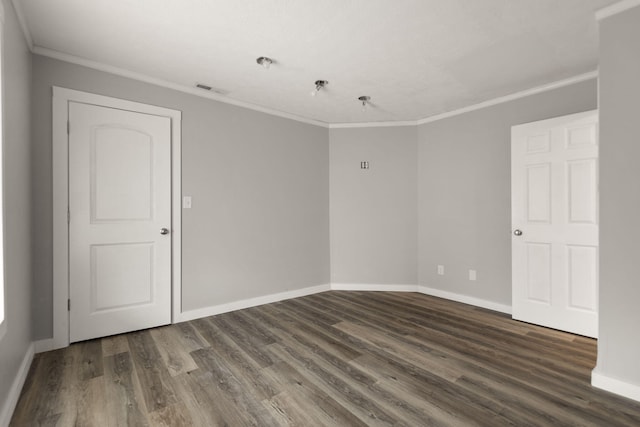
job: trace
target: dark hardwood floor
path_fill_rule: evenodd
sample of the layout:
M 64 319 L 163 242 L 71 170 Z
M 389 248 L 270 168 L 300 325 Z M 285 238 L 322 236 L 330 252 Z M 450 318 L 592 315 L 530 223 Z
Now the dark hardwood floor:
M 36 355 L 11 424 L 15 426 L 280 426 L 360 426 L 369 425 L 436 426 L 640 426 L 640 404 L 590 387 L 590 373 L 595 363 L 596 341 L 514 321 L 509 316 L 462 304 L 413 293 L 353 292 L 332 291 L 170 326 L 75 344 L 65 349 Z

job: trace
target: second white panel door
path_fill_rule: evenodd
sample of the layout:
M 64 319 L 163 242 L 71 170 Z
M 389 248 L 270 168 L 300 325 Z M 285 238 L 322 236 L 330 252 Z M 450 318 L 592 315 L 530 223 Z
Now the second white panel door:
M 597 112 L 587 112 L 516 126 L 512 130 L 512 181 L 513 318 L 592 337 L 597 337 L 598 313 L 598 165 Z

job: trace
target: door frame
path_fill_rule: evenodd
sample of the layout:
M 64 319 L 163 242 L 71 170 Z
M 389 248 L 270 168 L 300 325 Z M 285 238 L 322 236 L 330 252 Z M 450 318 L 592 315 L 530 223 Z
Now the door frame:
M 69 290 L 69 225 L 68 221 L 69 203 L 69 163 L 68 136 L 69 102 L 76 102 L 166 117 L 171 120 L 171 228 L 172 232 L 171 255 L 172 272 L 171 277 L 171 321 L 175 324 L 181 311 L 181 121 L 182 115 L 181 111 L 64 88 L 53 86 L 52 107 L 52 147 L 53 189 L 53 338 L 48 349 L 55 349 L 67 347 L 70 341 L 69 332 L 70 321 L 68 308 Z

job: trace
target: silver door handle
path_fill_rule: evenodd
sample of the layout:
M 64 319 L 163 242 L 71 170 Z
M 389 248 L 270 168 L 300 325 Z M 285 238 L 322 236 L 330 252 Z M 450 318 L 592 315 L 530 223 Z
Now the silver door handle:
M 166 228 L 161 228 L 160 233 L 161 235 L 165 235 L 169 234 L 169 230 Z
M 519 229 L 515 229 L 517 230 L 514 230 L 513 234 L 516 236 L 520 236 L 524 233 Z

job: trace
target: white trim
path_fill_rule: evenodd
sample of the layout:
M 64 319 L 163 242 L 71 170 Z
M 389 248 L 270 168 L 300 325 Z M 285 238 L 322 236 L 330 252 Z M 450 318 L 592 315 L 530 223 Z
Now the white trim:
M 640 401 L 640 386 L 638 385 L 632 384 L 610 377 L 598 372 L 598 367 L 593 369 L 591 377 L 591 386 L 614 393 L 633 400 Z
M 68 54 L 34 45 L 32 52 L 35 54 L 52 58 L 97 70 L 167 88 L 189 94 L 214 100 L 219 102 L 236 106 L 295 121 L 322 127 L 326 128 L 330 127 L 328 123 L 311 119 L 242 101 L 232 99 L 223 95 L 205 91 L 197 88 L 164 80 L 140 73 L 135 72 Z
M 329 129 L 356 128 L 366 128 L 389 127 L 416 126 L 419 123 L 416 121 L 386 121 L 382 122 L 372 122 L 350 123 L 341 123 L 329 124 Z
M 224 313 L 285 300 L 300 297 L 331 290 L 346 291 L 374 291 L 397 292 L 415 292 L 447 299 L 505 313 L 511 314 L 511 307 L 509 306 L 477 298 L 412 284 L 371 284 L 333 283 L 331 284 L 321 285 L 241 300 L 223 304 L 195 309 L 181 312 L 174 320 L 174 322 L 183 322 Z
M 171 247 L 172 273 L 172 323 L 175 323 L 178 316 L 182 309 L 182 198 L 182 138 L 182 112 L 174 110 L 167 110 L 172 113 L 171 118 L 172 146 L 171 147 L 171 172 L 172 222 L 171 227 L 172 243 Z
M 292 114 L 234 99 L 218 94 L 201 90 L 193 87 L 171 82 L 106 64 L 34 45 L 30 50 L 35 54 L 52 58 L 97 70 L 166 88 L 236 106 L 300 122 L 325 128 L 363 128 L 413 126 L 429 123 L 477 110 L 567 86 L 598 77 L 598 71 L 593 71 L 522 91 L 489 100 L 455 110 L 413 121 L 394 121 L 351 123 L 329 123 Z
M 238 310 L 262 305 L 323 292 L 331 290 L 330 284 L 325 284 L 273 294 L 257 297 L 247 299 L 218 305 L 181 312 L 176 322 L 182 322 L 215 315 Z
M 55 96 L 56 89 L 54 87 L 52 101 L 52 166 L 53 178 L 52 182 L 53 204 L 53 338 L 53 349 L 67 347 L 69 343 L 69 329 L 68 312 L 66 307 L 68 296 L 68 227 L 67 218 L 68 196 L 68 158 L 66 124 L 68 113 L 67 101 L 63 98 Z
M 27 24 L 24 11 L 23 12 L 22 4 L 20 0 L 11 0 L 11 1 L 24 37 L 30 51 L 33 51 L 34 47 L 33 40 L 32 36 Z
M 284 112 L 242 101 L 232 99 L 223 95 L 204 91 L 193 87 L 168 81 L 73 55 L 34 45 L 32 37 L 27 24 L 20 0 L 11 0 L 30 51 L 35 54 L 136 80 L 228 104 L 292 120 L 325 128 L 356 128 L 415 126 L 433 122 L 488 107 L 515 100 L 584 81 L 598 77 L 598 71 L 590 72 L 486 101 L 458 109 L 417 120 L 349 123 L 329 123 Z M 640 5 L 640 0 L 624 0 L 599 10 L 595 14 L 598 20 L 619 13 L 636 6 Z
M 365 284 L 333 283 L 331 286 L 331 290 L 348 291 L 374 291 L 397 292 L 419 292 L 417 285 L 411 284 Z
M 133 111 L 171 118 L 172 182 L 172 301 L 172 318 L 173 322 L 179 316 L 181 304 L 181 125 L 182 112 L 175 110 L 53 86 L 52 100 L 53 118 L 52 146 L 53 170 L 53 331 L 52 349 L 69 346 L 69 314 L 67 310 L 67 300 L 69 296 L 68 224 L 67 220 L 68 200 L 68 137 L 67 133 L 68 103 L 72 101 Z
M 606 18 L 623 12 L 635 7 L 640 6 L 640 0 L 623 0 L 598 10 L 595 13 L 595 18 L 599 21 Z
M 55 342 L 53 338 L 49 338 L 47 339 L 37 340 L 33 342 L 34 346 L 34 351 L 36 354 L 45 352 L 50 351 L 56 349 Z
M 4 220 L 7 216 L 2 214 L 2 206 L 4 202 L 3 197 L 2 172 L 4 168 L 3 160 L 4 134 L 5 123 L 4 116 L 4 89 L 2 84 L 4 79 L 0 77 L 0 264 L 0 341 L 4 337 L 7 331 L 6 279 L 5 274 L 5 260 L 4 253 L 7 246 L 4 240 L 4 233 L 5 227 Z M 4 23 L 5 13 L 4 4 L 0 1 L 0 76 L 4 75 Z
M 355 291 L 375 291 L 398 292 L 414 292 L 446 299 L 471 305 L 484 308 L 495 311 L 511 314 L 511 306 L 490 301 L 478 298 L 419 285 L 407 284 L 361 284 L 339 283 L 333 283 L 330 290 Z
M 24 356 L 21 364 L 14 378 L 14 380 L 9 390 L 8 396 L 4 403 L 0 413 L 0 427 L 8 427 L 10 423 L 13 413 L 17 404 L 34 356 L 34 345 L 30 344 Z
M 419 286 L 419 292 L 423 294 L 442 298 L 467 304 L 483 308 L 508 314 L 512 314 L 511 306 L 470 296 L 465 295 L 442 290 L 428 287 L 426 286 Z
M 598 77 L 598 71 L 593 71 L 565 79 L 511 94 L 493 99 L 452 111 L 425 118 L 417 121 L 418 125 L 426 124 L 470 112 L 523 98 L 548 91 L 560 88 L 581 82 L 596 78 Z

